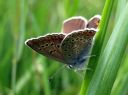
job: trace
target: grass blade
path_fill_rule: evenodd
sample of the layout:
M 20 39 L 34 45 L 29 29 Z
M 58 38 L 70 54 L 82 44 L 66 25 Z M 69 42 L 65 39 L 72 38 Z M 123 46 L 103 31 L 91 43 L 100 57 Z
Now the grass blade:
M 89 86 L 88 95 L 110 95 L 112 87 L 113 87 L 113 84 L 116 78 L 117 73 L 119 69 L 121 63 L 122 57 L 124 53 L 127 46 L 128 38 L 128 34 L 127 30 L 128 22 L 125 22 L 125 20 L 128 20 L 127 15 L 128 17 L 127 9 L 128 11 L 128 3 L 125 8 L 122 12 L 119 19 L 118 20 L 116 25 L 115 26 L 111 36 L 104 50 L 104 52 L 102 52 L 100 57 L 99 60 L 96 71 L 95 72 L 91 82 Z M 123 24 L 123 28 L 122 26 Z
M 85 76 L 85 78 L 82 85 L 80 93 L 82 93 L 79 95 L 84 95 L 87 91 L 89 84 L 91 80 L 97 64 L 98 60 L 101 50 L 102 46 L 105 36 L 109 20 L 111 13 L 112 7 L 114 4 L 114 0 L 106 0 L 105 6 L 103 10 L 101 21 L 99 26 L 100 28 L 100 29 L 96 36 L 95 43 L 93 47 L 91 55 L 98 55 L 95 57 L 90 58 L 88 66 L 88 68 L 94 69 L 90 71 L 91 70 L 87 70 Z

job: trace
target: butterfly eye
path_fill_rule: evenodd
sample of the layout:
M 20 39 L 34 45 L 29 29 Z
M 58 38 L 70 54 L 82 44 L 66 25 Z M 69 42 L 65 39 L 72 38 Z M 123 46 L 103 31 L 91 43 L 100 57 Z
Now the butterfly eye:
M 71 69 L 74 67 L 71 65 L 67 66 Z

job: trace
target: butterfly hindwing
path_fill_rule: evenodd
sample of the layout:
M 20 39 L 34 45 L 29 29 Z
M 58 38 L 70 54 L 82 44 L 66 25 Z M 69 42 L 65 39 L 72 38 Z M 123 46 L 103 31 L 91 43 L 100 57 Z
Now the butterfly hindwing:
M 93 28 L 97 29 L 100 21 L 101 17 L 100 15 L 96 15 L 94 16 L 89 20 L 87 24 L 87 28 Z
M 95 35 L 96 31 L 95 29 L 87 29 L 83 30 L 79 30 L 70 34 L 66 36 L 62 42 L 61 46 L 62 50 L 65 60 L 67 63 L 68 64 L 74 66 L 74 67 L 83 63 L 86 59 L 85 57 L 88 56 L 89 50 L 91 48 L 94 35 Z
M 40 37 L 27 40 L 26 43 L 28 46 L 37 52 L 41 54 L 50 58 L 52 58 L 59 61 L 63 62 L 64 60 L 63 61 L 63 56 L 60 45 L 65 36 L 64 34 L 51 34 L 44 36 Z
M 84 18 L 80 16 L 76 16 L 78 17 L 72 17 L 68 19 L 63 22 L 63 26 L 62 29 L 63 33 L 67 34 L 70 33 L 75 30 L 85 29 L 85 28 L 87 24 L 87 20 Z

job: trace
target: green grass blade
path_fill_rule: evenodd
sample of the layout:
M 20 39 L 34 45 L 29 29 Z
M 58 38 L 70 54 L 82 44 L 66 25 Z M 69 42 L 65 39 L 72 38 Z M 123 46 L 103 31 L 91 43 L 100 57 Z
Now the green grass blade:
M 26 8 L 25 4 L 25 0 L 20 0 L 19 4 L 20 2 L 20 18 L 19 22 L 20 20 L 19 26 L 20 24 L 19 32 L 20 30 L 19 35 L 19 39 L 18 43 L 17 47 L 18 45 L 17 49 L 18 49 L 16 53 L 17 53 L 17 60 L 19 60 L 21 56 L 21 55 L 23 52 L 21 51 L 23 51 L 25 36 L 25 31 L 27 30 L 25 30 L 26 16 L 26 11 L 25 6 Z
M 127 0 L 118 0 L 117 3 L 117 10 L 116 8 L 117 12 L 116 10 L 116 16 L 115 21 L 117 21 L 120 15 L 120 13 L 124 8 L 127 2 Z
M 112 7 L 114 4 L 114 0 L 106 0 L 105 6 L 103 10 L 101 21 L 99 27 L 100 29 L 96 36 L 95 43 L 93 47 L 92 52 L 91 54 L 94 55 L 98 55 L 95 57 L 90 58 L 88 66 L 88 68 L 89 68 L 93 69 L 91 71 L 89 70 L 86 71 L 85 78 L 82 85 L 80 93 L 82 94 L 80 95 L 84 95 L 87 91 L 89 84 L 91 80 L 97 64 L 98 60 L 101 50 L 102 46 L 105 36 L 107 29 L 108 24 L 112 9 Z
M 126 48 L 126 53 L 122 61 L 123 61 L 121 65 L 121 67 L 118 73 L 118 75 L 115 82 L 112 90 L 111 95 L 127 95 L 128 91 L 128 85 L 127 87 L 128 77 L 128 57 L 127 50 Z
M 128 22 L 125 22 L 128 20 L 127 15 L 128 17 L 128 11 L 127 13 L 128 7 L 128 3 L 125 8 L 122 12 L 118 20 L 116 25 L 115 26 L 111 36 L 104 50 L 104 52 L 102 52 L 100 57 L 99 60 L 98 65 L 91 82 L 89 86 L 88 93 L 88 95 L 110 95 L 112 87 L 113 87 L 114 82 L 116 78 L 117 73 L 119 69 L 121 63 L 122 57 L 124 53 L 127 46 L 128 38 L 128 34 L 127 30 Z

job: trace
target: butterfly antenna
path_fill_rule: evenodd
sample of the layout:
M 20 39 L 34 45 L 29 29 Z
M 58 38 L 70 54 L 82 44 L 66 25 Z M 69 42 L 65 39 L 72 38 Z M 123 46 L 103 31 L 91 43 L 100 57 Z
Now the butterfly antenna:
M 59 73 L 60 73 L 60 71 L 66 67 L 68 66 L 66 65 L 61 66 L 59 69 L 57 69 L 53 75 L 49 78 L 49 83 L 52 79 L 53 80 L 54 77 Z

